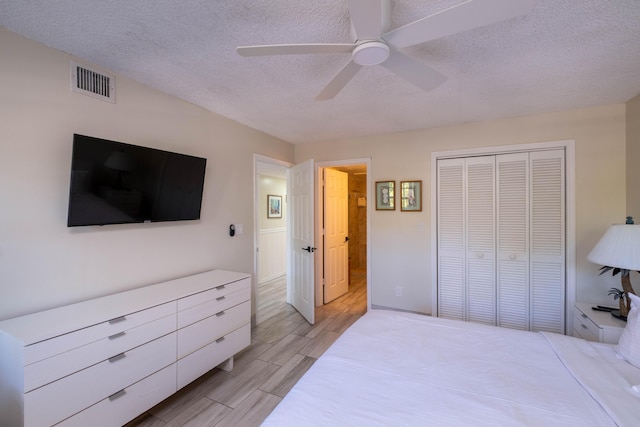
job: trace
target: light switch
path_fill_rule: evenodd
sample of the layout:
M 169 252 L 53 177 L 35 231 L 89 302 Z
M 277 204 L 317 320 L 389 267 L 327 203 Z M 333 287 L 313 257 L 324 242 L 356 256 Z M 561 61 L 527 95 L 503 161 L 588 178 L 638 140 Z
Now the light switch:
M 235 224 L 236 232 L 238 235 L 242 235 L 243 233 L 243 224 Z

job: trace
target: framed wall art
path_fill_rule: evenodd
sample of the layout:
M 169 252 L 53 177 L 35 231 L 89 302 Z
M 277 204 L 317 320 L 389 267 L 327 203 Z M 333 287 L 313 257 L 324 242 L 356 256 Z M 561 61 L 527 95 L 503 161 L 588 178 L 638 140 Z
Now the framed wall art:
M 395 210 L 395 181 L 378 181 L 375 183 L 376 201 L 376 210 Z
M 422 211 L 422 181 L 418 180 L 419 181 L 401 181 L 401 194 L 400 192 L 401 200 L 401 211 Z
M 267 218 L 282 218 L 282 196 L 276 195 L 267 195 Z

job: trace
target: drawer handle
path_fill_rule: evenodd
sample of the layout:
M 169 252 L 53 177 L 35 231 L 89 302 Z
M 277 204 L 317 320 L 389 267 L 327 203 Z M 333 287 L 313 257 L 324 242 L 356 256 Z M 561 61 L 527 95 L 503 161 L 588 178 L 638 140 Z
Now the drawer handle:
M 225 289 L 226 286 L 225 285 L 221 285 L 217 287 L 214 288 L 217 290 L 221 290 Z
M 111 401 L 115 400 L 125 395 L 127 390 L 123 389 L 109 396 L 108 399 Z
M 123 336 L 126 335 L 126 332 L 122 331 L 122 332 L 117 333 L 108 337 L 109 340 L 113 340 Z
M 112 363 L 113 363 L 126 357 L 126 354 L 123 352 L 108 359 L 109 362 Z
M 222 311 L 215 314 L 217 315 L 215 316 L 219 317 L 225 314 L 225 311 Z
M 219 343 L 225 340 L 225 337 L 220 337 L 222 338 L 219 338 L 214 342 Z
M 583 324 L 582 324 L 581 323 L 582 328 L 587 329 L 589 328 L 585 325 Z
M 109 324 L 115 324 L 126 320 L 126 316 L 120 316 L 120 317 L 109 320 Z
M 224 296 L 219 296 L 221 297 L 217 297 L 216 300 L 216 301 L 220 301 L 226 299 L 226 297 Z
M 583 318 L 587 318 L 588 316 L 586 314 L 582 313 L 581 316 Z

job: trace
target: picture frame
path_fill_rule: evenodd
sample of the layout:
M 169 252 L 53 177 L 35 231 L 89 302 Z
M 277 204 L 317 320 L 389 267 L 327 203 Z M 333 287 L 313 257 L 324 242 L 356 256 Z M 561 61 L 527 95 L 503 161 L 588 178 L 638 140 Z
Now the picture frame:
M 422 180 L 416 180 L 414 181 L 401 181 L 400 185 L 401 211 L 414 212 L 418 212 L 422 211 Z
M 376 210 L 395 210 L 395 181 L 375 181 L 376 205 Z
M 278 195 L 267 195 L 267 218 L 282 218 L 282 196 Z

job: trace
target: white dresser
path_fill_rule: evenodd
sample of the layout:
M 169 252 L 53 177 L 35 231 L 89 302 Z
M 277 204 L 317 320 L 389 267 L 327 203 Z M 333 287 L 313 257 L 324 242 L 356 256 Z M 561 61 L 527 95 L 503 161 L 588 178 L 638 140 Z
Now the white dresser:
M 248 274 L 219 270 L 206 272 L 0 322 L 0 423 L 3 427 L 24 426 L 118 426 L 129 421 L 218 365 L 227 370 L 232 368 L 234 355 L 250 344 L 251 280 Z

